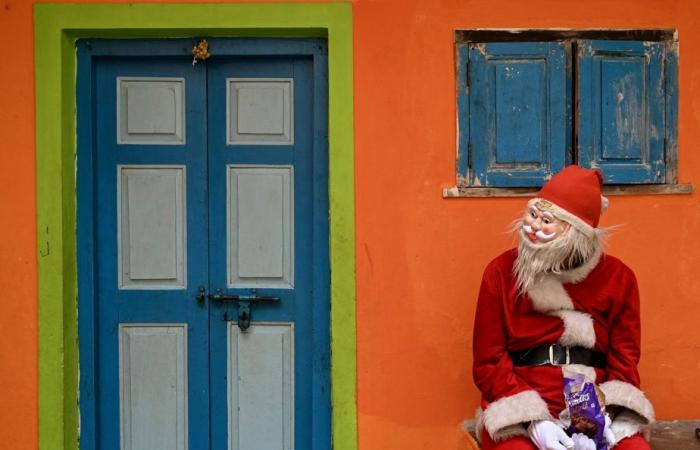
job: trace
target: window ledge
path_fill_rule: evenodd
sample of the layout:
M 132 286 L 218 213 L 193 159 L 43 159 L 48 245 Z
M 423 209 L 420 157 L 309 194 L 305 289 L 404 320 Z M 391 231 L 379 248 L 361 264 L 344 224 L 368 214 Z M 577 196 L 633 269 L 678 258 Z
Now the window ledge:
M 539 191 L 539 187 L 515 188 L 492 188 L 455 186 L 450 188 L 444 188 L 442 194 L 443 198 L 474 198 L 497 197 L 532 197 Z M 692 194 L 694 190 L 692 184 L 661 184 L 657 185 L 607 185 L 603 187 L 603 195 L 667 195 Z

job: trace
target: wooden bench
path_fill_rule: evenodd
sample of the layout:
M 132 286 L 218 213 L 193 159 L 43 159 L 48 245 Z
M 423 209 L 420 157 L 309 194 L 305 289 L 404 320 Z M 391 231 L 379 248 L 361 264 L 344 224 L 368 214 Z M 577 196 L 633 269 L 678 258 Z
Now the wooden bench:
M 653 450 L 691 450 L 700 449 L 700 441 L 695 434 L 695 429 L 700 426 L 700 420 L 695 421 L 683 420 L 676 420 L 674 421 L 661 421 L 654 424 L 652 431 L 651 446 Z
M 700 450 L 700 439 L 696 438 L 695 429 L 700 426 L 700 420 L 695 421 L 687 420 L 676 420 L 672 421 L 660 421 L 655 423 L 652 429 L 651 446 L 652 450 Z M 479 447 L 474 438 L 475 434 L 472 422 L 465 425 L 469 432 L 469 450 L 478 450 Z

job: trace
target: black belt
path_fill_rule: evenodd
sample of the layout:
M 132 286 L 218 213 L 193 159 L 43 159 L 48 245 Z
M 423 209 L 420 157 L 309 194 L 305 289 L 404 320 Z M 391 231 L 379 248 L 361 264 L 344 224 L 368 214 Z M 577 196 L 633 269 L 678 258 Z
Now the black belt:
M 601 368 L 606 368 L 607 364 L 607 358 L 605 353 L 588 349 L 583 347 L 567 347 L 556 344 L 544 345 L 527 349 L 509 352 L 514 366 L 535 366 L 550 365 L 579 364 L 592 367 Z

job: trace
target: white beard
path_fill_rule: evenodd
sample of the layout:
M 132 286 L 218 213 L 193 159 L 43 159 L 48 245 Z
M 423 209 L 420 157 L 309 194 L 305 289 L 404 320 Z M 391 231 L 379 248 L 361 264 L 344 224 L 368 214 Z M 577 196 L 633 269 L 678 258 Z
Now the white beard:
M 517 230 L 519 239 L 518 254 L 513 269 L 517 282 L 517 288 L 520 293 L 526 292 L 544 275 L 549 273 L 556 274 L 575 268 L 588 261 L 603 245 L 604 231 L 596 228 L 594 235 L 589 236 L 572 226 L 562 235 L 549 242 L 537 244 L 531 242 L 524 233 L 522 228 L 523 220 L 517 220 L 513 228 Z

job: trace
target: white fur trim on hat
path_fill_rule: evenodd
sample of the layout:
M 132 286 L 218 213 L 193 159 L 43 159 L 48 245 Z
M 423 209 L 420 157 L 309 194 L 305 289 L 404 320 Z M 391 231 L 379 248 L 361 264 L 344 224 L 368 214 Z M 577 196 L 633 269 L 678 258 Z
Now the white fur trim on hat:
M 601 214 L 602 214 L 607 211 L 607 210 L 609 206 L 609 201 L 607 197 L 601 195 Z
M 655 416 L 654 409 L 651 403 L 640 389 L 629 383 L 617 380 L 612 380 L 599 385 L 605 396 L 605 400 L 606 404 L 621 406 L 635 412 L 641 417 L 646 424 L 652 424 L 655 420 Z
M 498 400 L 489 404 L 487 408 L 477 415 L 477 435 L 480 435 L 482 429 L 488 432 L 493 441 L 497 442 L 522 433 L 522 423 L 537 420 L 553 420 L 546 403 L 535 390 L 527 390 Z
M 548 200 L 536 197 L 528 201 L 528 206 L 531 207 L 540 202 L 546 202 L 551 206 L 549 209 L 555 217 L 568 223 L 575 227 L 589 237 L 593 235 L 595 229 L 590 225 L 575 215 Z

